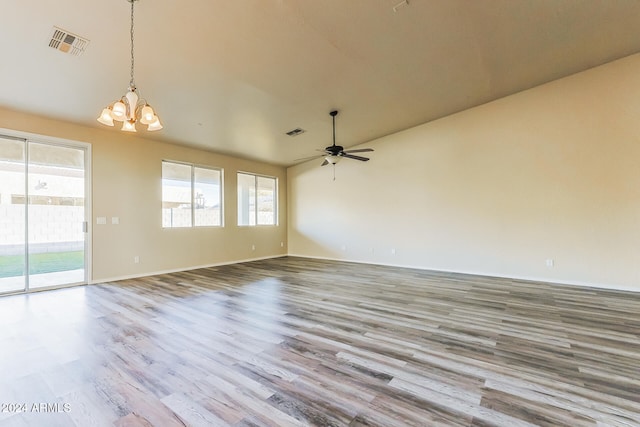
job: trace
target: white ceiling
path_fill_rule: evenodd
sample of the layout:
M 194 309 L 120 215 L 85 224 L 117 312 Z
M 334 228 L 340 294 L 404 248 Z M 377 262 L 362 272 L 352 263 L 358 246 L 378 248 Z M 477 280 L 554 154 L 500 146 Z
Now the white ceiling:
M 194 146 L 287 166 L 331 143 L 331 109 L 337 109 L 337 143 L 349 147 L 459 111 L 640 51 L 640 0 L 413 0 L 393 10 L 401 0 L 141 0 L 136 3 L 136 83 L 143 96 L 156 108 L 166 128 L 143 137 Z M 100 128 L 95 119 L 104 106 L 125 93 L 129 82 L 129 3 L 125 0 L 88 1 L 84 0 L 3 0 L 0 16 L 0 106 Z M 85 53 L 79 57 L 66 55 L 47 46 L 54 25 L 91 40 Z M 308 132 L 293 138 L 284 133 L 299 126 Z

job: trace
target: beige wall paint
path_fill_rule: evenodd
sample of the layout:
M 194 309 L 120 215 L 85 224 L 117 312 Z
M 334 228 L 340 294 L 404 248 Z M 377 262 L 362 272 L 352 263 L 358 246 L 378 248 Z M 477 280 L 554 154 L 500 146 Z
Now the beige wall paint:
M 117 278 L 139 276 L 164 271 L 182 270 L 198 266 L 213 265 L 251 259 L 286 255 L 287 230 L 286 185 L 286 169 L 280 167 L 165 143 L 160 143 L 144 139 L 142 134 L 130 135 L 114 130 L 85 127 L 0 108 L 0 128 L 89 143 L 92 151 L 92 282 L 111 280 Z M 224 168 L 224 202 L 225 228 L 163 229 L 161 225 L 161 163 L 163 159 Z M 237 227 L 236 174 L 239 170 L 278 177 L 279 183 L 279 225 L 275 227 Z M 109 217 L 108 225 L 96 225 L 96 217 Z M 119 225 L 111 225 L 110 217 L 119 217 Z M 139 264 L 133 262 L 135 256 L 140 258 Z
M 289 226 L 289 252 L 296 255 L 329 258 L 568 283 L 640 290 L 640 56 L 636 55 L 362 145 L 376 149 L 368 163 L 344 160 L 336 166 L 336 181 L 332 181 L 331 166 L 319 167 L 319 160 L 288 168 Z M 546 267 L 546 259 L 554 259 L 554 267 Z

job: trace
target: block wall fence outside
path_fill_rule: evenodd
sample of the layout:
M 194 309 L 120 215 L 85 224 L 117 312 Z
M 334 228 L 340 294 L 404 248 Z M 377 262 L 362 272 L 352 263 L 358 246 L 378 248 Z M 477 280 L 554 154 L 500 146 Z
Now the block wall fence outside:
M 163 227 L 191 227 L 192 218 L 191 217 L 191 209 L 175 208 L 162 208 L 162 221 Z M 220 210 L 216 208 L 217 209 L 196 209 L 194 213 L 195 215 L 195 222 L 198 224 L 213 224 L 216 226 L 221 225 Z
M 29 205 L 30 227 L 29 234 L 30 249 L 32 253 L 66 250 L 83 250 L 84 235 L 82 225 L 84 218 L 84 206 L 65 206 Z M 0 234 L 2 238 L 0 246 L 0 255 L 11 255 L 22 254 L 24 250 L 25 233 L 24 229 L 25 219 L 25 205 L 0 205 L 0 217 L 4 219 L 0 224 Z

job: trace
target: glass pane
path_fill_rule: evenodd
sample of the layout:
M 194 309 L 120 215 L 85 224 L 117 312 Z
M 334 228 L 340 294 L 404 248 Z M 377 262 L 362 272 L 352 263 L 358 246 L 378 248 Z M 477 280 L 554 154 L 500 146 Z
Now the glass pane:
M 194 197 L 195 207 L 194 214 L 196 226 L 218 226 L 222 225 L 221 208 L 221 172 L 218 170 L 194 167 Z
M 191 166 L 187 165 L 168 162 L 162 162 L 162 219 L 163 227 L 167 228 L 172 227 L 191 227 L 192 223 L 191 204 L 192 206 Z
M 85 191 L 84 150 L 30 142 L 28 146 L 29 159 L 28 170 L 28 203 L 29 289 L 79 283 L 85 281 L 84 238 L 83 223 L 85 219 Z
M 25 213 L 25 142 L 21 140 L 13 140 L 0 137 L 0 293 L 21 291 L 25 290 L 25 267 L 26 263 L 25 254 L 25 228 L 26 224 Z
M 258 225 L 276 225 L 276 208 L 275 204 L 276 186 L 276 178 L 259 177 L 257 178 L 258 188 L 257 198 L 258 208 Z
M 238 186 L 237 184 L 238 192 L 238 225 L 244 226 L 249 225 L 256 225 L 255 194 L 255 176 L 253 175 L 238 173 Z

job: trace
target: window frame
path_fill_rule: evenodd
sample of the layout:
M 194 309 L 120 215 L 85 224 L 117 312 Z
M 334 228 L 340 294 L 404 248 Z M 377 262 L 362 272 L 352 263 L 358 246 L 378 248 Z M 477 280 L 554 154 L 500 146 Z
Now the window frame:
M 190 166 L 190 212 L 191 224 L 188 226 L 165 226 L 162 220 L 162 229 L 216 228 L 222 228 L 225 226 L 224 207 L 224 168 L 181 161 L 163 159 L 161 162 L 161 192 L 164 187 L 162 181 L 164 180 L 163 167 L 165 163 L 186 166 Z M 196 193 L 195 189 L 196 183 L 195 179 L 196 175 L 196 169 L 202 169 L 219 172 L 220 178 L 219 185 L 220 223 L 212 225 L 196 225 Z M 163 194 L 161 194 L 161 206 L 164 202 Z
M 254 196 L 255 210 L 254 224 L 240 224 L 240 213 L 238 208 L 236 216 L 236 223 L 238 227 L 275 227 L 279 226 L 279 181 L 278 177 L 246 171 L 237 171 L 236 176 L 236 207 L 237 209 L 240 201 L 238 189 L 239 175 L 245 175 L 252 176 L 254 179 L 255 192 Z M 274 222 L 271 224 L 259 224 L 258 221 L 259 206 L 258 197 L 258 178 L 272 179 L 274 181 L 273 208 Z

